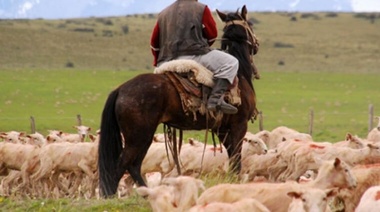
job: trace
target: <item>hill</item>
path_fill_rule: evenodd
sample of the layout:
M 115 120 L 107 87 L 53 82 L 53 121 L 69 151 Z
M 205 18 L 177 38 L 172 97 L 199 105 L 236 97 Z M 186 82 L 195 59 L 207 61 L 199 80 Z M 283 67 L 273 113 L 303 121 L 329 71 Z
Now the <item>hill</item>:
M 156 15 L 151 14 L 115 17 L 76 19 L 46 20 L 41 19 L 33 20 L 0 20 L 0 70 L 27 69 L 33 69 L 118 70 L 152 70 L 152 58 L 149 45 L 150 35 L 156 20 Z M 255 59 L 260 71 L 287 71 L 291 72 L 308 71 L 349 72 L 377 72 L 380 63 L 378 59 L 380 30 L 380 14 L 361 13 L 251 13 L 250 17 L 255 23 L 254 30 L 260 41 L 260 50 Z M 223 26 L 221 22 L 217 21 L 221 35 Z M 218 48 L 220 43 L 216 43 L 213 47 Z

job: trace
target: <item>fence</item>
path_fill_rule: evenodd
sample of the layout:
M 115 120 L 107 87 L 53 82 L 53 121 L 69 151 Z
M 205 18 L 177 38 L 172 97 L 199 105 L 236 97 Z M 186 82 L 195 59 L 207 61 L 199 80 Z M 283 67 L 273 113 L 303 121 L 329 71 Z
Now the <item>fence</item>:
M 373 128 L 373 121 L 375 117 L 374 112 L 374 107 L 371 103 L 369 106 L 368 113 L 368 132 L 372 130 Z M 314 110 L 310 110 L 309 115 L 309 119 L 308 134 L 313 135 L 314 123 Z M 258 115 L 259 125 L 259 129 L 260 131 L 264 130 L 264 118 L 262 110 L 261 112 L 260 110 Z
M 321 129 L 319 129 L 321 124 L 318 121 L 320 115 L 316 114 L 314 110 L 307 111 L 309 113 L 293 115 L 291 113 L 285 120 L 294 119 L 298 119 L 300 116 L 303 122 L 300 126 L 294 127 L 296 130 L 308 133 L 312 136 L 316 130 L 316 134 L 320 133 Z M 50 119 L 56 119 L 58 124 L 64 120 L 69 120 L 75 121 L 77 125 L 82 125 L 82 116 L 79 114 L 77 114 L 74 120 L 74 117 L 51 117 L 47 118 L 30 116 L 30 130 L 32 133 L 36 132 L 36 129 L 39 123 L 39 129 L 43 128 L 44 129 L 51 127 L 46 125 L 43 120 Z M 364 117 L 367 113 L 368 120 L 363 123 L 364 119 L 360 118 L 360 124 L 359 124 L 352 127 L 356 128 L 360 127 L 360 131 L 363 136 L 365 132 L 368 132 L 373 129 L 374 125 L 375 116 L 374 111 L 374 105 L 370 104 L 367 112 L 360 113 L 360 117 Z M 265 130 L 265 124 L 277 126 L 272 119 L 271 114 L 266 117 L 263 111 L 260 111 L 257 118 L 258 123 L 254 122 L 254 128 L 258 127 L 258 131 Z M 22 118 L 8 118 L 0 117 L 0 119 L 6 119 L 6 121 L 2 121 L 3 126 L 7 124 L 10 120 L 14 120 L 14 122 L 20 123 L 20 120 L 27 120 Z M 99 126 L 100 122 L 94 119 L 85 119 L 87 123 L 85 124 L 95 125 Z M 342 117 L 348 118 L 346 114 L 332 114 L 338 116 L 337 119 L 343 119 Z M 336 126 L 323 126 L 326 128 L 336 128 Z M 369 123 L 366 129 L 365 122 Z M 97 126 L 90 126 L 95 129 Z M 0 131 L 5 130 L 0 127 Z M 11 130 L 21 130 L 16 128 Z M 343 132 L 339 132 L 340 137 Z M 302 130 L 298 129 L 302 127 Z M 289 126 L 292 128 L 294 126 Z M 24 124 L 21 125 L 25 126 Z

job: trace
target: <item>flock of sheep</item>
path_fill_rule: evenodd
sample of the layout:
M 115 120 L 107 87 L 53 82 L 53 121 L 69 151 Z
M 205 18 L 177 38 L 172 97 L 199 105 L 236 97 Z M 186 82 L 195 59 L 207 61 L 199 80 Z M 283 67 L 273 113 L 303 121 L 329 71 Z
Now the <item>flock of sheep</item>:
M 378 211 L 380 207 L 380 118 L 379 123 L 364 139 L 348 133 L 343 141 L 325 142 L 315 142 L 310 135 L 282 126 L 269 131 L 264 130 L 254 134 L 248 131 L 242 141 L 242 164 L 239 178 L 241 182 L 220 184 L 206 188 L 203 181 L 198 178 L 202 174 L 228 174 L 229 162 L 226 149 L 222 146 L 205 145 L 201 142 L 191 138 L 182 145 L 179 156 L 182 176 L 178 176 L 177 168 L 171 155 L 167 148 L 164 134 L 155 134 L 152 143 L 144 160 L 141 172 L 146 177 L 147 187 L 134 187 L 127 173 L 119 183 L 118 197 L 128 197 L 134 192 L 147 198 L 154 211 L 305 211 L 354 211 L 358 212 Z M 89 133 L 92 128 L 85 126 L 76 126 L 78 133 L 73 134 L 52 130 L 46 136 L 36 133 L 27 135 L 15 131 L 0 133 L 0 157 L 1 195 L 16 195 L 41 198 L 51 198 L 74 197 L 94 198 L 98 196 L 97 156 L 98 152 L 99 133 L 93 134 Z

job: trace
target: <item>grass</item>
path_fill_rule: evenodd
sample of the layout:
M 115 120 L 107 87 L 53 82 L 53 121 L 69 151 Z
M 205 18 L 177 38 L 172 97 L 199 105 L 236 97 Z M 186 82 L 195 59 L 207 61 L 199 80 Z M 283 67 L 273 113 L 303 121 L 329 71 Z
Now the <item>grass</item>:
M 271 130 L 276 127 L 282 125 L 296 129 L 302 132 L 308 132 L 310 111 L 314 110 L 314 122 L 313 135 L 315 140 L 320 141 L 324 140 L 333 142 L 343 139 L 347 131 L 364 137 L 368 130 L 368 107 L 371 103 L 377 108 L 380 104 L 378 92 L 376 88 L 380 74 L 370 73 L 345 73 L 307 72 L 294 73 L 290 72 L 263 72 L 262 79 L 254 82 L 257 94 L 258 108 L 263 112 L 264 122 L 264 129 Z M 30 116 L 34 117 L 37 131 L 44 134 L 50 129 L 58 129 L 68 132 L 74 132 L 73 126 L 77 124 L 76 116 L 80 114 L 82 118 L 82 123 L 96 129 L 100 127 L 100 115 L 109 92 L 121 83 L 142 72 L 125 71 L 63 70 L 35 70 L 31 71 L 11 70 L 2 72 L 0 83 L 3 91 L 0 100 L 0 131 L 7 131 L 14 130 L 30 132 Z M 204 135 L 203 131 L 193 131 L 186 135 L 202 139 Z M 248 124 L 250 131 L 257 132 L 260 125 L 256 122 Z
M 37 131 L 44 133 L 49 129 L 59 129 L 69 132 L 74 132 L 72 126 L 77 124 L 76 115 L 81 114 L 83 124 L 88 125 L 95 129 L 99 127 L 100 116 L 107 94 L 119 84 L 140 73 L 152 71 L 152 58 L 149 47 L 150 34 L 156 20 L 154 14 L 121 17 L 54 20 L 0 20 L 0 132 L 14 130 L 30 132 L 30 116 L 34 116 Z M 375 109 L 375 114 L 379 116 L 380 96 L 377 88 L 380 74 L 379 45 L 379 17 L 372 22 L 368 18 L 369 14 L 336 13 L 251 13 L 250 17 L 258 21 L 254 26 L 255 32 L 260 40 L 260 49 L 255 61 L 263 79 L 254 82 L 257 94 L 258 106 L 263 113 L 264 129 L 270 130 L 281 125 L 287 126 L 303 132 L 308 132 L 310 111 L 314 110 L 314 121 L 313 136 L 315 140 L 336 142 L 343 139 L 347 132 L 364 137 L 368 130 L 368 107 L 371 103 Z M 151 211 L 145 199 L 136 196 L 123 200 L 114 199 L 104 200 L 62 199 L 57 200 L 47 199 L 31 200 L 12 196 L 8 198 L 0 197 L 0 209 L 6 211 Z M 222 177 L 204 176 L 207 187 L 222 182 L 236 182 L 233 176 Z M 204 135 L 204 131 L 190 131 L 184 135 L 202 139 Z M 257 132 L 259 123 L 249 123 L 249 131 Z M 221 35 L 223 25 L 217 20 Z M 213 47 L 220 47 L 217 41 Z
M 136 212 L 134 211 L 142 212 L 151 211 L 149 208 L 149 203 L 144 199 L 136 195 L 134 195 L 127 199 L 104 199 L 98 200 L 92 199 L 88 200 L 82 199 L 43 199 L 35 200 L 23 199 L 21 200 L 17 199 L 0 197 L 0 206 L 1 210 L 6 211 L 22 212 L 29 211 L 48 212 L 52 211 L 67 212 L 72 211 L 95 212 L 102 212 L 106 211 L 111 212 Z

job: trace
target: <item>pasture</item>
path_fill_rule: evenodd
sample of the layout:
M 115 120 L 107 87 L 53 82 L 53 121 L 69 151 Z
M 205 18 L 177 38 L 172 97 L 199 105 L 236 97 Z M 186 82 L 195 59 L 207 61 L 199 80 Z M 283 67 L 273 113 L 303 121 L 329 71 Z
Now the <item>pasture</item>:
M 262 79 L 254 82 L 257 93 L 259 111 L 263 111 L 264 123 L 264 129 L 271 130 L 278 126 L 284 125 L 295 129 L 301 132 L 308 132 L 310 110 L 313 109 L 315 118 L 314 123 L 313 134 L 315 141 L 328 141 L 333 142 L 344 138 L 347 132 L 364 137 L 368 130 L 368 105 L 373 104 L 376 112 L 380 104 L 379 94 L 377 88 L 379 74 L 371 73 L 338 73 L 316 72 L 285 73 L 279 72 L 262 72 Z M 2 132 L 16 130 L 30 133 L 30 116 L 34 117 L 37 131 L 43 134 L 47 134 L 47 130 L 58 129 L 68 132 L 74 132 L 73 126 L 77 124 L 76 115 L 81 114 L 83 124 L 90 126 L 95 130 L 99 128 L 100 117 L 106 97 L 110 91 L 121 83 L 140 73 L 128 71 L 60 70 L 36 70 L 30 71 L 12 70 L 10 71 L 2 71 L 1 87 L 3 93 L 0 97 L 0 128 Z M 195 131 L 184 134 L 190 136 L 194 136 L 199 139 L 204 136 L 204 131 Z M 258 120 L 254 123 L 250 123 L 250 131 L 255 132 L 259 130 Z M 159 126 L 158 133 L 163 130 Z
M 68 132 L 74 132 L 72 126 L 77 124 L 76 115 L 81 114 L 83 124 L 90 126 L 95 130 L 99 128 L 100 117 L 103 106 L 109 92 L 121 83 L 138 74 L 152 71 L 149 43 L 150 31 L 155 21 L 155 14 L 133 16 L 61 20 L 0 20 L 0 132 L 13 130 L 30 132 L 30 115 L 35 118 L 37 131 L 45 135 L 49 129 L 58 129 Z M 261 44 L 256 60 L 262 79 L 254 82 L 258 101 L 258 107 L 264 114 L 264 129 L 270 130 L 281 125 L 287 126 L 302 132 L 308 131 L 310 109 L 314 111 L 313 137 L 315 141 L 327 141 L 332 142 L 343 140 L 347 132 L 365 137 L 368 131 L 368 106 L 372 103 L 376 115 L 380 115 L 380 96 L 378 87 L 380 74 L 379 45 L 379 17 L 372 23 L 366 14 L 334 13 L 258 13 L 250 15 L 257 21 L 254 28 Z M 0 209 L 8 211 L 151 211 L 146 200 L 136 196 L 127 199 L 93 200 L 76 199 L 38 200 L 12 196 L 0 198 Z M 222 182 L 237 182 L 233 177 L 215 177 L 203 176 L 206 187 Z M 203 139 L 204 131 L 186 132 L 185 136 Z M 249 124 L 249 131 L 258 132 L 258 121 Z M 157 132 L 163 131 L 159 127 Z

